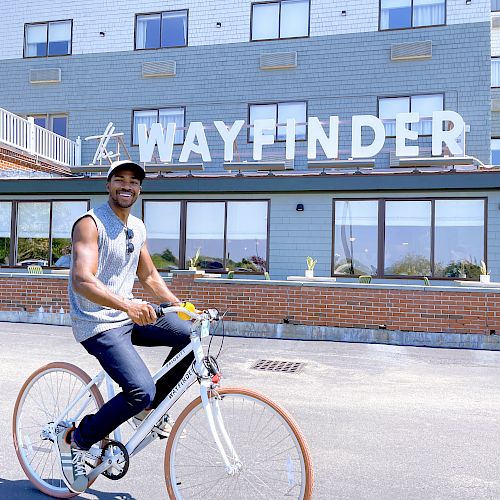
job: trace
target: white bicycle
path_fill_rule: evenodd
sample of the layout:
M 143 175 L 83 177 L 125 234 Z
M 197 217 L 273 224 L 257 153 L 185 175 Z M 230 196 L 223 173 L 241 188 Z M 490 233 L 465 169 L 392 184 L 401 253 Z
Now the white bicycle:
M 314 481 L 311 455 L 304 436 L 290 415 L 272 400 L 256 391 L 240 387 L 220 388 L 220 372 L 215 357 L 205 354 L 201 340 L 210 335 L 210 325 L 221 320 L 215 308 L 199 314 L 179 306 L 161 305 L 156 314 L 183 313 L 193 320 L 189 344 L 158 371 L 153 377 L 156 381 L 193 350 L 195 360 L 180 381 L 160 404 L 134 431 L 126 443 L 122 443 L 120 427 L 113 432 L 113 440 L 107 439 L 89 449 L 86 458 L 89 486 L 101 475 L 118 480 L 126 474 L 130 459 L 159 436 L 153 430 L 156 423 L 195 381 L 199 381 L 200 395 L 180 413 L 167 441 L 164 464 L 167 491 L 171 499 L 217 498 L 222 499 L 276 499 L 280 498 L 311 499 Z M 65 498 L 75 496 L 66 486 L 62 478 L 55 442 L 59 428 L 79 422 L 85 415 L 95 413 L 104 403 L 99 387 L 105 381 L 109 399 L 114 395 L 113 382 L 103 370 L 92 379 L 83 370 L 69 363 L 55 362 L 39 368 L 26 380 L 17 398 L 13 416 L 13 438 L 17 456 L 26 475 L 39 490 L 52 497 Z

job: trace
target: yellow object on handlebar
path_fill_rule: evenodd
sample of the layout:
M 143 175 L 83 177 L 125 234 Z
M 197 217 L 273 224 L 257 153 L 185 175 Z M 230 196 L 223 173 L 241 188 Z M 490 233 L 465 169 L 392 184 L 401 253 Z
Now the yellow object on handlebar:
M 195 307 L 192 303 L 188 302 L 184 302 L 182 305 L 184 308 L 192 312 L 194 312 L 195 311 Z M 178 312 L 178 317 L 183 320 L 190 320 L 191 318 L 190 316 L 183 312 Z

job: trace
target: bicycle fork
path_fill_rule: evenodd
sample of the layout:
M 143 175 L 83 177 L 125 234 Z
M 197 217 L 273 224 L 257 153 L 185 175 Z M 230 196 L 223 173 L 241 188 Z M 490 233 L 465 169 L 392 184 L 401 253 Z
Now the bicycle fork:
M 202 403 L 209 425 L 210 431 L 219 452 L 224 463 L 226 472 L 230 475 L 234 475 L 242 469 L 242 463 L 233 445 L 225 427 L 220 409 L 219 402 L 220 398 L 216 392 L 211 376 L 207 368 L 203 362 L 203 351 L 200 337 L 192 337 L 193 349 L 196 362 L 196 371 L 201 378 L 200 385 L 200 392 Z M 209 391 L 215 392 L 215 396 L 209 397 Z M 225 453 L 227 448 L 229 453 Z

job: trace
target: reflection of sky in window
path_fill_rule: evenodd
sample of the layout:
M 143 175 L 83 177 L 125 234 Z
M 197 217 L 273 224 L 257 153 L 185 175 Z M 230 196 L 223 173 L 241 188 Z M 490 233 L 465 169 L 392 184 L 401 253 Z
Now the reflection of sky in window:
M 384 29 L 393 29 L 411 27 L 411 0 L 382 0 L 381 7 L 381 27 Z
M 11 218 L 12 202 L 0 202 L 0 237 L 4 238 L 6 237 L 10 237 L 11 233 Z
M 186 45 L 187 21 L 187 14 L 184 12 L 173 12 L 171 13 L 164 13 L 162 17 L 163 28 L 162 29 L 162 47 L 170 47 Z
M 492 165 L 500 165 L 500 139 L 492 139 L 491 142 L 491 147 Z
M 57 134 L 61 136 L 66 137 L 67 133 L 67 117 L 53 117 L 52 122 L 52 131 Z

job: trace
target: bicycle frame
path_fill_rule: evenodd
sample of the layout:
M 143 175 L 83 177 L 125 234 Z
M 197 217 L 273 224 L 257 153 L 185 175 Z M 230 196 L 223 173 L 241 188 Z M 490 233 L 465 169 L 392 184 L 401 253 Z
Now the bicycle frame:
M 202 317 L 178 306 L 165 308 L 166 312 L 182 312 L 189 315 L 195 320 L 190 335 L 190 344 L 183 349 L 152 376 L 155 382 L 168 372 L 190 353 L 194 352 L 195 368 L 190 367 L 181 379 L 160 404 L 157 408 L 153 410 L 135 431 L 125 446 L 130 458 L 147 446 L 154 438 L 151 432 L 156 423 L 199 377 L 200 385 L 200 394 L 212 436 L 224 462 L 228 474 L 233 474 L 241 467 L 241 463 L 226 431 L 218 403 L 215 397 L 210 404 L 209 391 L 213 389 L 213 383 L 207 368 L 203 363 L 204 353 L 201 340 L 209 335 L 209 329 L 210 321 L 208 317 Z M 106 379 L 109 400 L 114 396 L 114 389 L 111 379 L 102 369 L 77 395 L 70 405 L 62 411 L 57 420 L 52 424 L 54 428 L 64 419 L 63 417 L 76 407 L 82 398 L 93 385 L 100 386 Z M 110 467 L 118 463 L 119 456 L 109 458 L 92 470 L 88 476 L 90 481 Z M 91 400 L 86 400 L 75 416 L 76 420 L 84 411 Z M 115 440 L 122 442 L 119 428 L 114 431 Z M 225 446 L 232 458 L 233 463 L 229 460 Z

